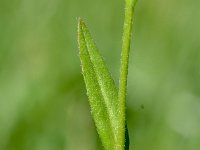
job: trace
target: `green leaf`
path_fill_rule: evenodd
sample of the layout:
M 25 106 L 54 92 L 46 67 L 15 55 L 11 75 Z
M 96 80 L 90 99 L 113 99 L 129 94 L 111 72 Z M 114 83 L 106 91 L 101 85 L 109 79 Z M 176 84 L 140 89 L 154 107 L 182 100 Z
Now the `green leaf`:
M 118 92 L 110 73 L 109 72 L 104 61 L 97 48 L 90 34 L 88 29 L 84 23 L 81 19 L 79 19 L 78 28 L 78 41 L 80 53 L 80 61 L 81 59 L 82 70 L 85 82 L 90 105 L 93 118 L 99 135 L 101 139 L 103 145 L 106 150 L 115 150 L 117 146 L 116 140 L 117 136 L 118 126 Z

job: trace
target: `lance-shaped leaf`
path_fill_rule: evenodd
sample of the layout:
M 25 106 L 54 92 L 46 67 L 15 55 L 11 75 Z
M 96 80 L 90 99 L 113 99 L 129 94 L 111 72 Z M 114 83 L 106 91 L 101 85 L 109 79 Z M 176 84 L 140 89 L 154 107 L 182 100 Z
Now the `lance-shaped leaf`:
M 118 94 L 117 89 L 111 76 L 102 57 L 99 52 L 90 34 L 88 29 L 84 23 L 81 19 L 79 19 L 78 28 L 78 40 L 82 70 L 85 82 L 91 110 L 95 124 L 103 145 L 106 150 L 114 150 L 117 144 L 116 142 L 118 126 L 118 104 L 117 102 L 118 98 Z

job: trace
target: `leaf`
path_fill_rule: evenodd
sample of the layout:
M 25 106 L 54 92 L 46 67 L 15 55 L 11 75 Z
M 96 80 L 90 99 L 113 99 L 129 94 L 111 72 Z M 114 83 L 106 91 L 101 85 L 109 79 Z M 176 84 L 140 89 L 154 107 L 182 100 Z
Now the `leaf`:
M 78 41 L 80 53 L 80 57 L 82 68 L 82 70 L 85 82 L 90 105 L 93 118 L 99 135 L 101 139 L 103 145 L 106 150 L 115 150 L 117 145 L 116 141 L 118 128 L 118 92 L 110 73 L 109 72 L 104 61 L 97 48 L 90 34 L 88 29 L 84 23 L 81 19 L 79 19 L 78 28 Z

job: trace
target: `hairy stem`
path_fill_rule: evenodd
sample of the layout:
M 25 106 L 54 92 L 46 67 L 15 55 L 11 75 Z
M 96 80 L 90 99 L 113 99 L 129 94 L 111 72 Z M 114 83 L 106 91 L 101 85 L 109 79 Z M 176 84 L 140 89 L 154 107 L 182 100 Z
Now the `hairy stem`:
M 125 146 L 125 120 L 126 116 L 125 115 L 126 101 L 127 83 L 128 68 L 129 58 L 130 45 L 132 28 L 133 17 L 135 2 L 136 4 L 136 0 L 125 0 L 125 15 L 123 33 L 123 39 L 121 57 L 120 75 L 119 86 L 119 93 L 118 97 L 119 103 L 119 125 L 117 141 L 117 150 L 124 150 Z

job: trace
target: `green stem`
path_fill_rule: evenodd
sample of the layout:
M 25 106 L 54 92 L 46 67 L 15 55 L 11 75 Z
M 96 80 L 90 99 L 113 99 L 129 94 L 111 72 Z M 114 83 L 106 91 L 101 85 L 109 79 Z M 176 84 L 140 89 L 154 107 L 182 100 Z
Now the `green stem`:
M 136 4 L 136 0 L 125 0 L 125 17 L 124 21 L 123 38 L 121 57 L 120 75 L 119 86 L 119 93 L 118 97 L 119 103 L 119 125 L 117 141 L 117 150 L 124 150 L 125 146 L 125 121 L 126 117 L 125 115 L 126 101 L 127 83 L 128 68 L 129 58 L 130 45 L 132 28 L 133 17 L 135 2 Z

